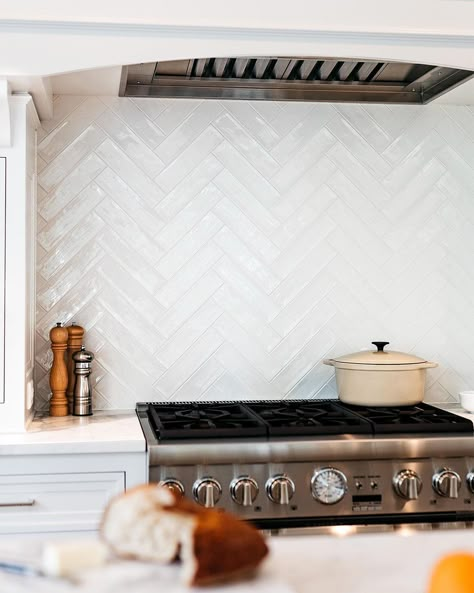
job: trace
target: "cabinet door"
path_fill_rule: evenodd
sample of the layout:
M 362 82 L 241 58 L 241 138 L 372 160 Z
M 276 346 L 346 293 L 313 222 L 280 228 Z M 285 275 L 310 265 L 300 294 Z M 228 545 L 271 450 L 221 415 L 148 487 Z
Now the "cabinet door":
M 5 353 L 4 344 L 5 316 L 5 244 L 6 238 L 5 219 L 6 197 L 6 157 L 0 157 L 0 403 L 4 403 L 5 392 L 4 385 L 4 369 Z
M 91 472 L 89 473 L 52 474 L 11 475 L 0 476 L 0 535 L 30 533 L 45 533 L 91 531 L 97 530 L 104 508 L 111 497 L 125 490 L 125 472 Z

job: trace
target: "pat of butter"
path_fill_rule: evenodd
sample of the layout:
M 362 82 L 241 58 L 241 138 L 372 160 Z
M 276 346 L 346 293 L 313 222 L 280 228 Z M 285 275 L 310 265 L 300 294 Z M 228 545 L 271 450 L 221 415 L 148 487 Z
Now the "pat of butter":
M 80 539 L 78 540 L 50 543 L 44 545 L 42 557 L 42 571 L 46 576 L 63 577 L 70 577 L 79 571 L 98 567 L 102 565 L 106 562 L 108 554 L 107 547 L 101 542 L 97 540 Z

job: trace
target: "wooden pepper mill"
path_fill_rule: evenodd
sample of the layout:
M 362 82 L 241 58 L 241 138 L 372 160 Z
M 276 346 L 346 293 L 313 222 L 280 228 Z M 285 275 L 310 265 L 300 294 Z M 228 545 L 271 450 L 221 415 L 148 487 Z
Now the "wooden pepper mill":
M 50 416 L 68 416 L 68 401 L 66 396 L 66 392 L 68 385 L 68 374 L 65 356 L 68 339 L 68 330 L 58 322 L 56 327 L 52 328 L 50 332 L 51 346 L 53 353 L 53 361 L 50 374 L 50 384 L 52 395 L 50 402 Z
M 73 411 L 74 387 L 76 378 L 74 369 L 75 365 L 73 358 L 74 353 L 81 350 L 81 347 L 83 343 L 83 338 L 85 331 L 81 326 L 77 325 L 73 321 L 72 325 L 67 328 L 68 333 L 67 352 L 68 383 L 67 390 L 68 410 L 71 415 Z

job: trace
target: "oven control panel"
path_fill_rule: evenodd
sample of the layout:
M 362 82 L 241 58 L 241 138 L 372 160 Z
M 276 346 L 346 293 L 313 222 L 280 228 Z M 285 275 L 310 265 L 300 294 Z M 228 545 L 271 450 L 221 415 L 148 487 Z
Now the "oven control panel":
M 192 498 L 205 507 L 224 508 L 247 519 L 261 520 L 266 519 L 319 517 L 326 518 L 347 515 L 366 515 L 408 513 L 474 512 L 474 458 L 447 458 L 441 459 L 341 461 L 321 462 L 292 462 L 281 465 L 272 463 L 233 465 L 154 466 L 150 468 L 150 482 L 161 483 L 177 492 Z

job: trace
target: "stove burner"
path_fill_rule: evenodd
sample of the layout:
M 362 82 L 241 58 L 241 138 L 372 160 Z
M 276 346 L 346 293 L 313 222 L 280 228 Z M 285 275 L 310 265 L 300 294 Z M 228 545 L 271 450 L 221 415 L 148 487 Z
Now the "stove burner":
M 355 434 L 371 434 L 370 424 L 341 407 L 331 400 L 321 400 L 317 401 L 307 400 L 299 401 L 279 401 L 259 403 L 247 403 L 248 407 L 266 422 L 270 436 L 299 435 L 322 435 L 350 433 Z
M 266 436 L 265 424 L 243 405 L 219 402 L 217 403 L 162 403 L 150 404 L 149 408 L 156 432 L 160 439 L 185 438 L 207 438 L 226 437 L 233 438 Z
M 162 403 L 146 404 L 149 419 L 159 440 L 177 439 L 229 438 L 265 438 L 291 436 L 313 436 L 355 434 L 379 435 L 379 434 L 473 433 L 473 423 L 467 419 L 424 403 L 412 406 L 396 407 L 367 407 L 344 404 L 338 400 L 294 400 L 288 401 Z
M 392 433 L 413 433 L 473 432 L 473 423 L 468 419 L 456 415 L 428 404 L 421 403 L 413 406 L 393 407 L 361 407 L 345 404 L 346 408 L 373 423 L 375 434 Z

